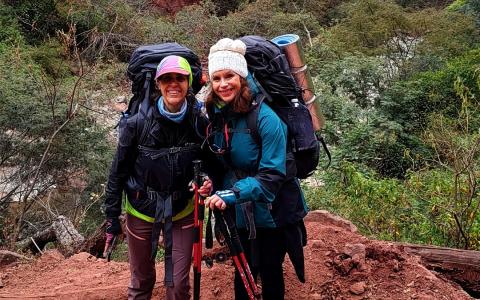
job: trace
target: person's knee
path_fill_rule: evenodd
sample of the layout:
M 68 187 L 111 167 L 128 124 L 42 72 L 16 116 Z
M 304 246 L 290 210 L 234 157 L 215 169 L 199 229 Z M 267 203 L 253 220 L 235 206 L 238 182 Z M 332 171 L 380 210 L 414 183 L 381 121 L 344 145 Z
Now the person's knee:
M 155 271 L 151 272 L 147 272 L 143 274 L 132 274 L 131 280 L 131 284 L 132 288 L 140 290 L 148 290 L 153 289 L 154 286 L 156 281 L 156 275 Z

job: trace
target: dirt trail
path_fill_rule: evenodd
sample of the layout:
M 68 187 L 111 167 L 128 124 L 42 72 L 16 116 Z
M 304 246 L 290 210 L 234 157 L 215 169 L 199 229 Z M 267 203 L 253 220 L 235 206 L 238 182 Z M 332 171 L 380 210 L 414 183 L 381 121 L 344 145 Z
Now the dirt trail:
M 305 248 L 306 274 L 307 283 L 303 284 L 297 280 L 291 263 L 287 261 L 284 272 L 286 280 L 286 299 L 453 299 L 472 299 L 456 284 L 441 279 L 421 265 L 418 257 L 406 254 L 402 249 L 387 242 L 370 240 L 355 232 L 355 228 L 347 222 L 332 222 L 332 219 L 318 218 L 313 215 L 307 223 L 308 244 Z M 55 251 L 49 251 L 32 263 L 3 267 L 0 271 L 0 299 L 125 299 L 129 276 L 128 263 L 108 262 L 85 253 L 80 253 L 67 259 Z M 216 264 L 210 269 L 202 267 L 202 299 L 233 299 L 233 265 L 228 261 L 222 264 Z M 163 277 L 163 264 L 158 264 L 157 269 L 157 282 L 154 292 L 154 299 L 164 299 L 165 291 L 162 283 Z

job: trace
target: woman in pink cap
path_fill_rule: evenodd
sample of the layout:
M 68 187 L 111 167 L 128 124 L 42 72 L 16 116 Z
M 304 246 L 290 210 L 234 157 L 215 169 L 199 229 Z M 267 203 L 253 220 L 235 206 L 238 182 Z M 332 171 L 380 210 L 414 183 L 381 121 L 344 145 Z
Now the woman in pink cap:
M 128 243 L 131 280 L 128 290 L 128 299 L 150 299 L 156 281 L 155 260 L 160 231 L 162 231 L 165 248 L 165 271 L 166 299 L 190 299 L 189 276 L 194 236 L 193 225 L 193 212 L 194 208 L 193 195 L 189 183 L 193 178 L 193 161 L 199 159 L 206 160 L 208 155 L 200 149 L 202 138 L 198 132 L 204 132 L 205 121 L 201 114 L 201 104 L 197 101 L 189 88 L 193 79 L 191 67 L 186 59 L 178 56 L 167 56 L 158 65 L 155 77 L 156 87 L 160 95 L 154 102 L 144 123 L 144 128 L 147 132 L 142 141 L 138 141 L 139 137 L 136 126 L 138 114 L 128 119 L 126 127 L 122 128 L 116 155 L 113 162 L 106 190 L 106 198 L 107 234 L 114 235 L 122 232 L 118 218 L 121 212 L 122 191 L 125 191 L 126 228 Z M 212 187 L 211 181 L 207 180 L 199 190 L 202 195 L 210 194 Z

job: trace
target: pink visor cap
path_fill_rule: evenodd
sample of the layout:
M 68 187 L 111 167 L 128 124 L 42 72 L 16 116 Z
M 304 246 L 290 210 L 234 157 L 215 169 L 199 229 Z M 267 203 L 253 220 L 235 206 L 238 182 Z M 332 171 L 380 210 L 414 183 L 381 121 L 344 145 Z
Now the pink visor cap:
M 191 85 L 193 78 L 191 69 L 190 65 L 186 59 L 179 56 L 171 55 L 164 58 L 159 64 L 156 71 L 155 80 L 156 80 L 161 76 L 168 73 L 176 73 L 189 76 L 189 85 Z

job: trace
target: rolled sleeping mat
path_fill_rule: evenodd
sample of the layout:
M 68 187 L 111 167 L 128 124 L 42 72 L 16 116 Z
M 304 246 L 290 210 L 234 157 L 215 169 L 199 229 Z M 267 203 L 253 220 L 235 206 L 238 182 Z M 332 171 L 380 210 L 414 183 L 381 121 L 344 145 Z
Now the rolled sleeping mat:
M 303 49 L 298 35 L 294 34 L 286 34 L 273 38 L 271 41 L 280 47 L 285 55 L 289 64 L 293 76 L 297 84 L 303 90 L 303 98 L 309 110 L 312 117 L 313 127 L 317 131 L 324 127 L 324 121 L 319 102 L 316 99 L 313 82 L 306 63 Z

